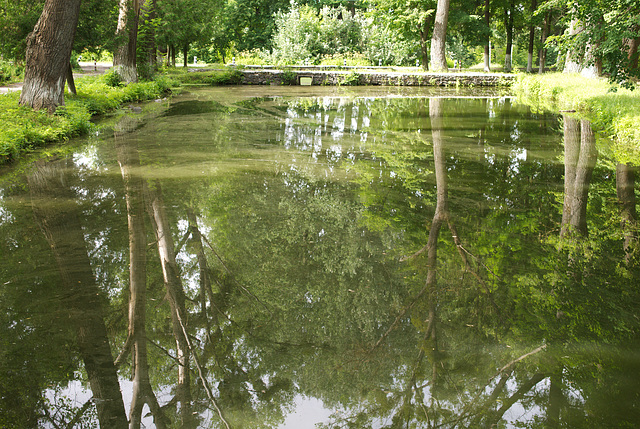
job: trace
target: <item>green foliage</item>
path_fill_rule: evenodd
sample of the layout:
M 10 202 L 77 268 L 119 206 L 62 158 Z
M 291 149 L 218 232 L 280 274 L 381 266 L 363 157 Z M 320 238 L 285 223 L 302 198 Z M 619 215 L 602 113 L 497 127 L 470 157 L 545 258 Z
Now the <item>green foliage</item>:
M 342 78 L 339 83 L 342 86 L 355 86 L 360 85 L 361 81 L 361 75 L 355 71 L 351 71 Z
M 23 78 L 24 72 L 24 67 L 10 62 L 0 60 L 0 84 L 13 82 L 18 81 Z
M 296 85 L 297 83 L 297 73 L 290 69 L 284 69 L 282 73 L 282 84 L 285 85 Z
M 121 77 L 117 71 L 113 69 L 111 69 L 104 73 L 103 78 L 105 84 L 113 88 L 117 88 L 123 86 L 124 86 L 124 84 Z
M 276 31 L 273 38 L 273 49 L 272 58 L 274 63 L 285 64 L 293 64 L 309 60 L 317 64 L 323 56 L 339 55 L 359 53 L 365 49 L 363 45 L 365 22 L 361 14 L 357 12 L 353 15 L 343 7 L 334 8 L 324 7 L 318 12 L 313 7 L 295 5 L 287 12 L 279 12 L 275 18 Z
M 241 72 L 235 68 L 230 68 L 224 69 L 194 71 L 189 71 L 182 69 L 169 69 L 165 71 L 167 77 L 174 79 L 184 84 L 205 85 L 219 86 L 224 85 L 237 85 L 242 82 L 243 76 Z
M 557 44 L 564 53 L 572 52 L 572 58 L 584 67 L 593 66 L 598 62 L 602 65 L 602 70 L 612 82 L 620 83 L 629 87 L 633 87 L 633 79 L 640 78 L 640 69 L 638 65 L 638 54 L 631 55 L 630 48 L 630 41 L 640 37 L 640 28 L 638 20 L 640 13 L 640 4 L 634 0 L 588 0 L 577 2 L 570 0 L 557 1 L 548 3 L 554 6 L 564 6 L 567 13 L 562 15 L 563 24 L 568 27 L 572 23 L 579 26 L 579 31 L 567 32 L 550 40 L 551 43 Z

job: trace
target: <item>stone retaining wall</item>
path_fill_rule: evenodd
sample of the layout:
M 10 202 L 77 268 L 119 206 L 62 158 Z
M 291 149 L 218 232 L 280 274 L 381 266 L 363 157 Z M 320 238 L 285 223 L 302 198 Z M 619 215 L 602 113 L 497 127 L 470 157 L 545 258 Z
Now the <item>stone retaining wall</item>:
M 393 73 L 358 71 L 312 71 L 308 70 L 292 71 L 268 70 L 239 70 L 243 75 L 243 84 L 252 85 L 274 85 L 289 84 L 298 85 L 301 77 L 310 77 L 313 85 L 339 85 L 344 84 L 406 86 L 437 86 L 442 87 L 465 86 L 482 86 L 487 87 L 508 86 L 516 79 L 514 74 L 468 73 L 419 73 L 415 74 L 392 72 Z

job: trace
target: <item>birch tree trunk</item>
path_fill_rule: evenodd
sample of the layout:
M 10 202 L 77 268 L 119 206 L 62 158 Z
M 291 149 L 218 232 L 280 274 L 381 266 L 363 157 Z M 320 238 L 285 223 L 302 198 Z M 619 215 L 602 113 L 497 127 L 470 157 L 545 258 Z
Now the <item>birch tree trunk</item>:
M 435 20 L 432 38 L 431 41 L 431 70 L 437 72 L 448 71 L 448 68 L 446 58 L 446 39 L 448 19 L 450 0 L 438 0 Z
M 64 104 L 64 85 L 69 67 L 72 47 L 78 20 L 81 0 L 46 0 L 42 14 L 27 39 L 25 76 L 19 103 L 36 109 L 46 109 L 51 113 L 55 112 L 56 107 Z

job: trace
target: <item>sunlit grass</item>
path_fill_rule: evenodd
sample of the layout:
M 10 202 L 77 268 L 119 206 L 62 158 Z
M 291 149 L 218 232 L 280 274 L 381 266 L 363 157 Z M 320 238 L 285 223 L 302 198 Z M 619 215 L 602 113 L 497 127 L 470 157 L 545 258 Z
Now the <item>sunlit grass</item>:
M 555 111 L 571 111 L 575 110 L 575 114 L 591 121 L 595 129 L 602 133 L 613 141 L 612 153 L 616 161 L 625 163 L 640 164 L 640 90 L 629 90 L 610 83 L 604 79 L 590 79 L 574 74 L 551 73 L 540 75 L 519 75 L 518 82 L 513 86 L 514 90 L 521 100 L 540 109 Z
M 65 94 L 65 105 L 58 108 L 55 114 L 49 116 L 44 110 L 38 111 L 19 105 L 19 92 L 14 92 L 0 96 L 0 131 L 0 163 L 5 163 L 15 159 L 21 154 L 50 143 L 63 141 L 72 137 L 85 134 L 93 127 L 91 120 L 92 116 L 113 111 L 124 103 L 154 99 L 162 96 L 172 84 L 171 80 L 165 77 L 161 77 L 155 81 L 135 83 L 120 87 L 112 87 L 107 84 L 105 76 L 91 76 L 78 79 L 76 83 L 78 95 Z

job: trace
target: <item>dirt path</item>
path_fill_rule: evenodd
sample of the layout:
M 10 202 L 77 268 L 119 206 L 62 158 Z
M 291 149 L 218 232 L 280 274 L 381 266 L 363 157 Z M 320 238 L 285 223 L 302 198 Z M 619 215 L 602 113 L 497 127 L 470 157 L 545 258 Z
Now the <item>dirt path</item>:
M 80 78 L 84 76 L 90 76 L 102 74 L 106 71 L 112 67 L 112 63 L 102 62 L 79 62 L 82 71 L 78 71 L 74 70 L 74 79 Z M 0 94 L 5 94 L 9 92 L 18 91 L 22 89 L 22 82 L 5 85 L 0 87 Z

